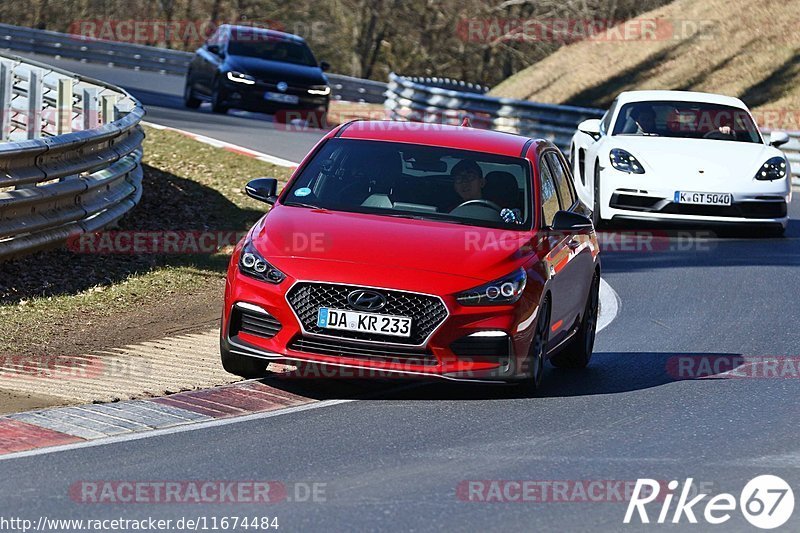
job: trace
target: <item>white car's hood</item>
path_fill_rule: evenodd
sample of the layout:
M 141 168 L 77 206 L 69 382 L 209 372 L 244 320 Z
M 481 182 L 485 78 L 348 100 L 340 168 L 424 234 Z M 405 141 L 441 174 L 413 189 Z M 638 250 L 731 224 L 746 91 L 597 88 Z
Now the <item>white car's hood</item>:
M 645 169 L 644 179 L 648 175 L 667 180 L 675 187 L 691 190 L 695 187 L 703 186 L 702 190 L 729 190 L 732 185 L 743 185 L 753 182 L 756 174 L 768 159 L 783 155 L 779 150 L 764 144 L 714 140 L 670 138 L 639 136 L 613 136 L 607 138 L 607 149 L 620 148 L 629 152 L 641 162 Z

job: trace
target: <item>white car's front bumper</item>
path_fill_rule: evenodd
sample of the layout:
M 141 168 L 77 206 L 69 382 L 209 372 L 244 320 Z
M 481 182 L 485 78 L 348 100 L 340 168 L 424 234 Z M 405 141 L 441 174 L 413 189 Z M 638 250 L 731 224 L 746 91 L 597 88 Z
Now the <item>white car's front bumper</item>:
M 618 219 L 628 219 L 670 222 L 724 224 L 763 224 L 788 226 L 788 206 L 791 201 L 791 188 L 787 179 L 758 183 L 748 191 L 722 190 L 707 190 L 701 185 L 664 187 L 664 180 L 653 180 L 642 175 L 628 174 L 605 168 L 601 175 L 600 204 L 602 218 L 607 220 Z M 674 202 L 676 190 L 697 192 L 728 193 L 732 195 L 732 204 L 728 206 L 683 204 Z M 644 185 L 649 182 L 655 183 L 652 187 Z

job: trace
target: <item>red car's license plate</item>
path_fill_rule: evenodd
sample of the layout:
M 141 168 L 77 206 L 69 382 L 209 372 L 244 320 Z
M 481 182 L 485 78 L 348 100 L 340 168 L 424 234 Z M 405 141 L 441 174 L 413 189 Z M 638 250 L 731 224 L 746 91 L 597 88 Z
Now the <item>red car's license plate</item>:
M 383 335 L 410 337 L 412 320 L 410 317 L 403 317 L 328 308 L 319 308 L 317 324 L 320 328 L 372 333 Z

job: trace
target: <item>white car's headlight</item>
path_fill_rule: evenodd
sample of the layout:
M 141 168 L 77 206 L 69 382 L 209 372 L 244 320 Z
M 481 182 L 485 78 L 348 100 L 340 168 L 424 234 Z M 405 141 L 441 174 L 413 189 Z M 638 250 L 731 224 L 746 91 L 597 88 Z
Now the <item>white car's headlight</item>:
M 319 85 L 317 86 L 313 86 L 308 89 L 308 93 L 314 95 L 320 95 L 324 96 L 330 94 L 331 90 L 330 86 L 324 85 Z
M 772 181 L 785 178 L 787 176 L 788 166 L 786 159 L 780 156 L 776 156 L 766 161 L 756 175 L 754 179 L 766 181 Z
M 645 171 L 641 163 L 630 153 L 622 149 L 612 149 L 609 156 L 612 167 L 619 171 L 637 174 L 644 174 Z
M 250 85 L 255 84 L 255 78 L 249 75 L 234 71 L 227 72 L 227 78 L 231 81 Z

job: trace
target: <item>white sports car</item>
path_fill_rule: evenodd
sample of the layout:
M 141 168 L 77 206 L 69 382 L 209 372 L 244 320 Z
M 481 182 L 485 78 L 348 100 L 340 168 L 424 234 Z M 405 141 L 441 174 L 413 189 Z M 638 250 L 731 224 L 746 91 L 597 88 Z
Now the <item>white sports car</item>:
M 791 173 L 788 160 L 778 148 L 790 140 L 785 132 L 772 132 L 768 143 L 764 140 L 745 104 L 737 98 L 705 93 L 677 91 L 629 91 L 620 94 L 602 118 L 582 121 L 572 139 L 570 154 L 577 192 L 584 204 L 592 206 L 595 225 L 599 227 L 611 220 L 631 219 L 667 222 L 761 224 L 770 234 L 782 235 L 788 222 L 787 207 L 791 199 Z

